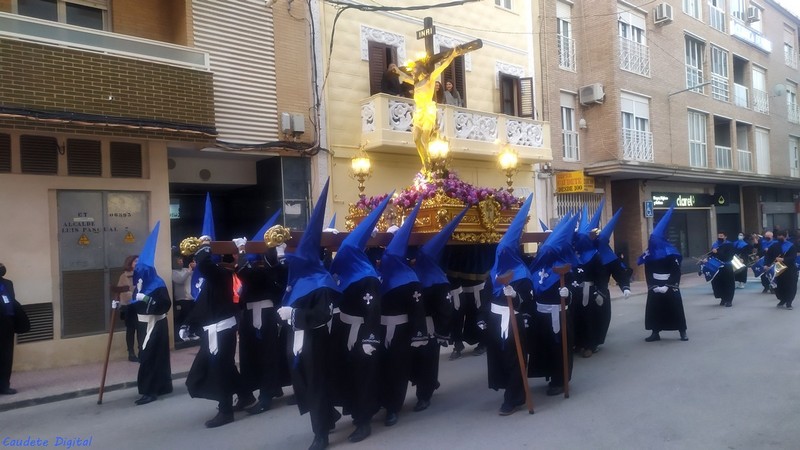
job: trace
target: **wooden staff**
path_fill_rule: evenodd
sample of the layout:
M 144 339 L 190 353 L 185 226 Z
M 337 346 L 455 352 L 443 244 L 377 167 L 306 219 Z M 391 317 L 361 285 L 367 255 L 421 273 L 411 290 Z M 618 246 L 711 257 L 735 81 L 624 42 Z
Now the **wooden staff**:
M 521 380 L 524 388 L 526 405 L 530 414 L 534 414 L 534 407 L 530 391 L 527 380 L 527 366 L 525 362 L 521 344 L 520 335 L 516 318 L 514 311 L 513 300 L 512 296 L 506 296 L 507 300 L 512 331 L 514 337 L 517 356 L 521 374 Z M 504 286 L 508 286 L 514 271 L 509 271 L 502 275 L 496 277 L 496 280 Z
M 567 331 L 566 308 L 566 297 L 560 296 L 560 315 L 562 342 L 563 377 L 564 379 L 564 398 L 569 398 L 569 367 L 568 354 Z M 553 269 L 555 273 L 559 274 L 560 280 L 560 287 L 565 288 L 565 274 L 571 271 L 571 264 L 565 264 L 560 266 L 554 266 Z
M 105 360 L 102 373 L 101 382 L 99 389 L 99 397 L 97 403 L 98 405 L 102 404 L 108 365 L 110 356 L 110 352 L 113 339 L 113 335 L 115 327 L 116 316 L 118 310 L 115 308 L 111 308 L 111 314 L 110 327 L 109 332 Z M 130 288 L 127 286 L 111 286 L 110 291 L 113 299 L 118 299 L 119 294 L 123 292 L 127 292 Z

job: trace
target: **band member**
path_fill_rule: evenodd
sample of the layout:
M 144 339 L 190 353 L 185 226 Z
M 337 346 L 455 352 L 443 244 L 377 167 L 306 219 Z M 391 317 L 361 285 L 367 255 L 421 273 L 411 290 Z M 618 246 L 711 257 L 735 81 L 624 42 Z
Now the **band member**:
M 338 396 L 344 410 L 350 411 L 356 429 L 347 439 L 352 442 L 360 442 L 371 435 L 371 420 L 380 408 L 379 395 L 379 350 L 382 345 L 380 276 L 365 251 L 366 244 L 392 197 L 388 195 L 377 208 L 373 209 L 342 242 L 331 264 L 330 271 L 341 292 L 339 314 L 334 316 L 331 333 L 332 353 L 340 360 L 332 362 L 332 368 L 338 368 L 336 376 Z
M 406 258 L 407 244 L 421 204 L 421 199 L 397 231 L 386 248 L 380 261 L 380 268 L 382 275 L 381 291 L 382 299 L 381 322 L 385 339 L 385 348 L 381 360 L 381 402 L 386 411 L 384 426 L 392 426 L 397 423 L 398 415 L 405 399 L 410 373 L 411 347 L 422 347 L 428 343 L 424 304 L 420 282 L 414 270 L 409 266 Z
M 735 250 L 735 255 L 744 263 L 750 262 L 750 256 L 753 252 L 753 245 L 747 241 L 744 233 L 740 232 L 738 235 L 737 240 L 733 243 Z M 746 268 L 735 273 L 735 287 L 740 289 L 745 288 L 747 280 L 747 270 Z
M 717 259 L 723 264 L 716 276 L 711 281 L 714 294 L 716 298 L 720 298 L 720 306 L 731 307 L 735 291 L 735 280 L 734 273 L 731 261 L 736 252 L 734 245 L 728 239 L 725 231 L 718 231 L 717 241 L 713 243 L 711 251 L 711 256 Z
M 786 230 L 779 230 L 777 233 L 777 241 L 768 248 L 765 258 L 765 265 L 770 266 L 773 270 L 769 271 L 775 274 L 772 280 L 774 292 L 779 301 L 777 307 L 785 306 L 789 310 L 793 309 L 792 304 L 797 292 L 798 273 L 798 269 L 796 265 L 797 251 L 797 246 L 788 239 L 788 234 Z M 771 267 L 780 262 L 786 267 L 780 274 L 775 271 L 776 267 Z
M 169 294 L 163 279 L 159 277 L 154 266 L 156 246 L 160 224 L 158 221 L 147 239 L 133 272 L 134 289 L 128 313 L 137 315 L 137 333 L 140 351 L 137 384 L 139 392 L 142 396 L 134 403 L 141 405 L 155 401 L 158 396 L 173 392 L 172 377 L 170 363 L 168 322 L 165 317 L 171 306 Z
M 333 407 L 329 395 L 329 383 L 327 370 L 330 343 L 328 325 L 334 303 L 338 295 L 336 283 L 323 265 L 320 258 L 321 238 L 329 185 L 329 179 L 322 190 L 301 240 L 293 253 L 286 252 L 286 261 L 289 271 L 287 285 L 282 305 L 278 310 L 278 316 L 293 329 L 288 349 L 291 366 L 292 381 L 300 414 L 310 413 L 312 430 L 315 436 L 309 450 L 327 449 L 329 432 L 341 416 Z
M 412 365 L 410 381 L 417 386 L 416 394 L 418 400 L 413 410 L 419 412 L 428 408 L 434 391 L 439 387 L 438 377 L 439 367 L 439 347 L 448 345 L 450 337 L 453 312 L 452 290 L 446 274 L 441 266 L 442 252 L 453 232 L 469 209 L 465 208 L 461 213 L 454 218 L 433 237 L 420 248 L 415 258 L 414 269 L 421 283 L 426 317 L 428 344 L 412 349 Z
M 242 390 L 248 392 L 259 390 L 258 403 L 246 409 L 249 414 L 257 414 L 270 409 L 272 398 L 281 390 L 279 356 L 283 350 L 278 344 L 278 319 L 276 307 L 285 289 L 284 285 L 280 283 L 276 269 L 269 264 L 265 254 L 247 254 L 244 250 L 245 238 L 234 239 L 240 253 L 237 259 L 237 275 L 241 282 L 241 288 L 239 305 L 242 309 L 242 315 L 239 327 L 239 354 Z M 282 211 L 278 210 L 253 237 L 254 242 L 262 240 L 266 231 L 276 223 Z
M 531 304 L 530 313 L 532 320 L 531 329 L 529 333 L 530 345 L 530 360 L 528 377 L 544 377 L 550 380 L 546 393 L 549 397 L 564 393 L 565 384 L 564 369 L 567 365 L 567 376 L 571 380 L 573 361 L 573 352 L 567 352 L 567 361 L 564 361 L 562 343 L 563 335 L 562 328 L 566 326 L 567 336 L 567 348 L 572 348 L 573 334 L 570 326 L 573 322 L 571 316 L 573 302 L 569 302 L 570 290 L 562 285 L 560 276 L 564 277 L 564 285 L 571 285 L 574 280 L 575 270 L 560 275 L 556 272 L 557 267 L 569 264 L 575 267 L 577 261 L 571 244 L 578 215 L 565 215 L 540 247 L 530 269 L 532 275 L 535 304 Z M 566 319 L 561 322 L 561 298 L 566 298 Z
M 763 258 L 766 254 L 768 248 L 775 242 L 773 239 L 773 231 L 766 231 L 759 241 L 758 244 L 758 255 Z M 762 293 L 773 293 L 773 288 L 772 290 L 771 284 L 767 277 L 766 271 L 765 271 L 759 275 L 761 282 L 763 288 Z
M 644 341 L 651 342 L 660 340 L 660 331 L 669 330 L 679 330 L 681 341 L 688 341 L 686 322 L 680 288 L 682 254 L 667 240 L 666 233 L 674 208 L 673 204 L 655 227 L 649 238 L 647 251 L 637 260 L 639 265 L 645 264 L 646 279 L 648 288 L 645 316 L 645 328 L 653 332 Z

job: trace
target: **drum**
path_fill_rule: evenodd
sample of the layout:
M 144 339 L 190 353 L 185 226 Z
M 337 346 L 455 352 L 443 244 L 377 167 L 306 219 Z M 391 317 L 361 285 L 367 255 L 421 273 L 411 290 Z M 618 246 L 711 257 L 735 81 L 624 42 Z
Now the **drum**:
M 742 270 L 746 270 L 747 267 L 742 260 L 738 255 L 734 255 L 731 261 L 731 265 L 733 269 L 734 273 L 738 273 L 742 271 Z
M 765 268 L 764 261 L 764 257 L 761 257 L 751 266 L 753 273 L 755 277 L 760 277 L 764 274 Z
M 712 281 L 724 264 L 719 260 L 715 258 L 710 258 L 701 264 L 701 272 L 707 282 Z

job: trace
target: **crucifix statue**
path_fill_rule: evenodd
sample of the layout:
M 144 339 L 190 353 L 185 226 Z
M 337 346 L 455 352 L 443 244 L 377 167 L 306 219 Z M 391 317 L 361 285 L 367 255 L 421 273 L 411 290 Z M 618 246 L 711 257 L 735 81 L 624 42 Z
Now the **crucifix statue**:
M 428 151 L 428 144 L 438 135 L 437 108 L 434 98 L 436 80 L 455 58 L 482 47 L 482 41 L 478 39 L 458 46 L 445 52 L 433 54 L 434 47 L 433 42 L 435 31 L 431 17 L 425 17 L 424 22 L 424 29 L 417 32 L 417 38 L 424 38 L 426 51 L 423 57 L 407 64 L 396 71 L 401 81 L 414 86 L 414 97 L 415 109 L 413 119 L 413 139 L 422 163 L 422 174 L 429 174 L 431 166 Z

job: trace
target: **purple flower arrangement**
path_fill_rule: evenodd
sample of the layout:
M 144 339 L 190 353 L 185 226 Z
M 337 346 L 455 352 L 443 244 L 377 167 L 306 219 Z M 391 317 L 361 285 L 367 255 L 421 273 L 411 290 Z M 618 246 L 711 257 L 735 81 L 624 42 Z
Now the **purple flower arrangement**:
M 502 210 L 521 206 L 523 199 L 515 196 L 504 188 L 497 189 L 493 188 L 477 187 L 460 180 L 454 171 L 448 171 L 436 178 L 429 178 L 419 172 L 414 178 L 413 185 L 397 193 L 390 203 L 394 206 L 405 209 L 413 207 L 420 199 L 428 199 L 434 197 L 437 191 L 441 189 L 448 197 L 455 198 L 471 206 L 492 196 L 499 203 Z M 355 206 L 359 209 L 369 212 L 385 199 L 388 194 L 360 198 Z

